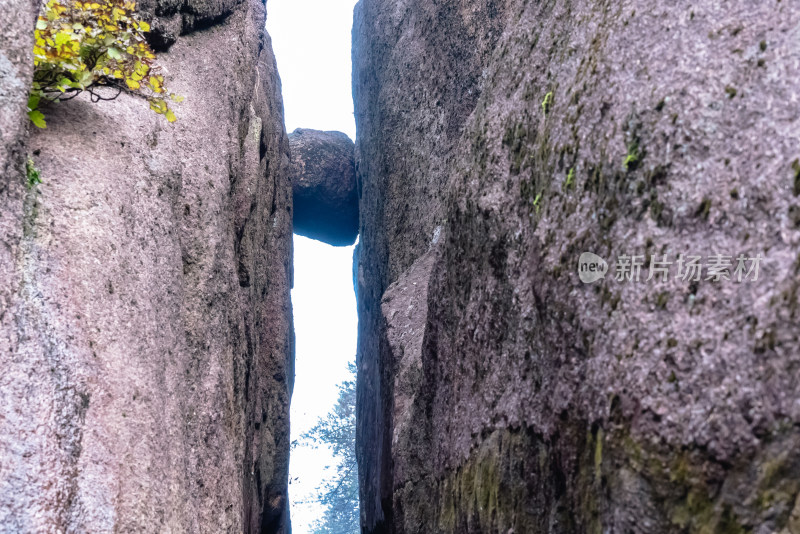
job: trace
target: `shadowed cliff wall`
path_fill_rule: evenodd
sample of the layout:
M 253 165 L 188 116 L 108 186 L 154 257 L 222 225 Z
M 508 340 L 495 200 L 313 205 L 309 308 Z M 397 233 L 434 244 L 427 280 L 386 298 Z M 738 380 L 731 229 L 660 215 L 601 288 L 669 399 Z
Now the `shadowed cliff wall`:
M 361 0 L 355 14 L 353 79 L 358 129 L 357 165 L 361 199 L 361 235 L 356 268 L 359 304 L 358 451 L 362 481 L 362 517 L 364 532 L 797 532 L 799 528 L 800 354 L 797 335 L 800 149 L 800 8 L 787 2 L 663 3 L 635 0 L 622 2 Z M 675 265 L 668 281 L 631 283 L 614 281 L 613 262 L 622 255 L 667 256 L 762 255 L 760 280 L 748 283 L 675 280 Z M 609 260 L 612 271 L 605 281 L 586 286 L 577 278 L 578 257 L 589 250 Z

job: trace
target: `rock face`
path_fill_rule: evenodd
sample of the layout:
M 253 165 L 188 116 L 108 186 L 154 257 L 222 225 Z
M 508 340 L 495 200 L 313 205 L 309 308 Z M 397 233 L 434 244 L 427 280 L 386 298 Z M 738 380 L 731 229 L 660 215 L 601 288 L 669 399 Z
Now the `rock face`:
M 37 0 L 20 1 L 2 0 L 0 7 L 3 11 L 6 29 L 0 37 L 0 98 L 2 102 L 0 109 L 0 171 L 3 177 L 8 176 L 14 169 L 18 169 L 23 158 L 21 148 L 26 140 L 27 117 L 26 113 L 27 95 L 33 68 L 31 53 L 33 46 L 33 34 L 31 29 L 35 24 L 39 4 Z M 7 184 L 0 182 L 1 191 L 7 191 Z
M 211 2 L 158 2 L 156 17 L 171 5 L 180 6 L 183 34 L 158 60 L 169 72 L 174 92 L 186 96 L 173 126 L 149 110 L 146 102 L 124 94 L 116 101 L 93 104 L 81 98 L 44 109 L 49 128 L 27 134 L 24 113 L 32 66 L 28 64 L 37 2 L 3 5 L 11 27 L 0 38 L 0 70 L 14 74 L 0 77 L 3 175 L 0 179 L 0 415 L 0 532 L 288 532 L 287 475 L 289 442 L 288 407 L 293 381 L 293 338 L 290 301 L 292 212 L 288 139 L 284 131 L 279 79 L 265 27 L 265 7 L 261 1 Z M 24 155 L 31 154 L 45 183 L 31 190 L 25 187 Z
M 358 234 L 359 217 L 358 198 L 354 160 L 354 144 L 346 134 L 339 132 L 327 132 L 305 129 L 297 129 L 289 136 L 292 161 L 291 169 L 294 203 L 294 232 L 301 235 L 337 246 L 348 246 L 354 243 Z
M 152 32 L 150 38 L 152 44 L 156 49 L 165 50 L 175 43 L 179 36 L 183 33 L 190 33 L 217 24 L 233 13 L 245 0 L 140 0 L 137 4 L 140 11 L 150 16 Z
M 800 226 L 800 5 L 784 2 L 757 5 L 743 0 L 726 3 L 587 2 L 361 0 L 355 12 L 354 74 L 362 219 L 356 270 L 359 305 L 358 447 L 364 532 L 536 533 L 613 532 L 800 532 L 800 350 L 797 327 Z M 677 279 L 679 254 L 702 256 L 702 265 L 718 253 L 735 258 L 763 256 L 758 281 L 710 280 L 704 267 L 700 281 Z M 577 275 L 581 253 L 593 252 L 608 260 L 612 270 L 605 280 L 584 285 Z M 615 280 L 614 265 L 623 256 L 640 256 L 645 266 L 639 283 Z M 669 278 L 646 281 L 651 258 L 663 260 L 673 261 Z

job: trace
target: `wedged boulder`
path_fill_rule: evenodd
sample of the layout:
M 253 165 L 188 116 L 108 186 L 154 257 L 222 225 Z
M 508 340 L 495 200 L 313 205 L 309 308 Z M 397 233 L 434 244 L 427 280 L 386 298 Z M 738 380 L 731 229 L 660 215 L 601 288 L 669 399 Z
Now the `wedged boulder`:
M 358 234 L 359 214 L 358 197 L 354 158 L 354 143 L 346 134 L 339 132 L 328 132 L 306 129 L 297 129 L 289 136 L 292 161 L 291 170 L 294 201 L 294 233 L 337 246 L 348 246 L 354 243 Z

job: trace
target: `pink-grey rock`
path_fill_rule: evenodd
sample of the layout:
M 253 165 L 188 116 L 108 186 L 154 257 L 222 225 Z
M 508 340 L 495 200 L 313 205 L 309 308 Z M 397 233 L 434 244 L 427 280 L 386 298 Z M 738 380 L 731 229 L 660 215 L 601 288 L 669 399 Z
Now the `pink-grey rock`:
M 357 240 L 359 223 L 358 194 L 354 161 L 354 143 L 346 134 L 339 132 L 328 132 L 306 129 L 297 129 L 289 136 L 292 161 L 291 169 L 294 201 L 294 232 L 298 234 L 336 246 L 350 246 Z
M 287 475 L 289 443 L 288 410 L 293 381 L 293 334 L 291 324 L 291 192 L 288 139 L 284 131 L 280 87 L 269 38 L 264 30 L 264 2 L 245 0 L 182 35 L 157 61 L 166 67 L 173 90 L 187 99 L 174 107 L 179 121 L 171 125 L 148 109 L 147 102 L 123 93 L 116 101 L 92 104 L 85 97 L 44 108 L 49 128 L 10 136 L 18 154 L 31 153 L 44 183 L 27 190 L 18 157 L 14 173 L 4 175 L 0 209 L 0 453 L 0 532 L 204 532 L 289 533 Z M 32 36 L 33 18 L 12 18 L 18 36 Z M 206 4 L 181 1 L 185 11 Z M 3 126 L 9 108 L 3 99 Z
M 26 108 L 33 71 L 33 58 L 31 52 L 33 45 L 33 28 L 38 14 L 39 0 L 1 0 L 0 5 L 4 21 L 4 29 L 0 37 L 0 104 L 0 180 L 0 191 L 5 190 L 12 177 L 12 173 L 19 172 L 20 164 L 24 157 L 22 148 L 26 138 L 28 121 Z
M 156 50 L 164 51 L 174 44 L 180 35 L 201 30 L 222 21 L 232 13 L 244 0 L 138 0 L 137 8 L 145 17 L 151 21 L 151 31 L 148 38 L 151 44 Z
M 800 5 L 786 2 L 588 2 L 362 0 L 355 11 L 353 77 L 358 131 L 357 162 L 361 192 L 361 228 L 357 267 L 359 326 L 358 452 L 362 490 L 362 524 L 364 533 L 770 532 L 800 532 L 800 346 L 797 327 L 800 227 Z M 622 254 L 661 258 L 682 254 L 764 256 L 760 280 L 748 283 L 674 280 L 622 284 L 611 274 L 603 281 L 587 286 L 577 278 L 578 257 L 589 250 L 613 262 Z M 427 288 L 427 306 L 408 307 L 398 292 L 410 279 Z M 441 225 L 440 242 L 428 280 L 421 266 Z M 409 375 L 410 361 L 422 371 Z

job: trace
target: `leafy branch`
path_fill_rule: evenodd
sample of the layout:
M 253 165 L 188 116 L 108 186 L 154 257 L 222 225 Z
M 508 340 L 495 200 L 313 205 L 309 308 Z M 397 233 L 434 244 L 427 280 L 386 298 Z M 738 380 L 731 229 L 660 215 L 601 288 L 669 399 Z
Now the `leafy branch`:
M 92 102 L 116 99 L 123 90 L 147 99 L 152 110 L 165 116 L 169 122 L 174 122 L 176 117 L 168 102 L 181 102 L 184 98 L 167 91 L 161 69 L 154 65 L 155 54 L 146 40 L 146 33 L 150 31 L 150 25 L 137 14 L 135 2 L 130 0 L 107 0 L 89 1 L 67 0 L 46 0 L 36 26 L 34 52 L 34 78 L 28 104 L 28 116 L 37 127 L 46 128 L 45 116 L 39 109 L 40 102 L 69 100 L 84 92 L 88 92 Z

